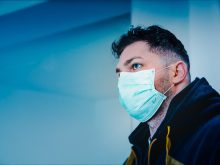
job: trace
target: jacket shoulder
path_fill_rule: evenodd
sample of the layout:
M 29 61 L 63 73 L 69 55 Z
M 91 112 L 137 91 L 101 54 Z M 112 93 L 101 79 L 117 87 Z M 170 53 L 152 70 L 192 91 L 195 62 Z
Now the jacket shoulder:
M 220 163 L 219 154 L 220 156 L 220 128 L 220 115 L 216 115 L 216 116 L 206 122 L 195 132 L 194 137 L 191 142 L 192 145 L 194 149 L 192 149 L 194 154 L 193 158 L 196 165 L 197 164 L 203 163 L 208 164 L 216 164 Z

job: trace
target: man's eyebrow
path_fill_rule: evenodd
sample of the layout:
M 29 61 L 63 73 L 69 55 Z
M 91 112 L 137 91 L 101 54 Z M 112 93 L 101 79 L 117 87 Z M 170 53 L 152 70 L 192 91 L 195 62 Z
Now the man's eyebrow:
M 137 58 L 142 59 L 144 58 L 138 56 L 136 57 L 134 57 L 125 61 L 124 66 L 126 66 L 131 63 L 134 59 L 139 59 Z
M 136 56 L 138 57 L 134 57 L 125 61 L 124 66 L 126 66 L 130 64 L 134 59 L 144 59 L 142 57 Z M 116 73 L 120 73 L 122 71 L 118 68 L 116 68 Z

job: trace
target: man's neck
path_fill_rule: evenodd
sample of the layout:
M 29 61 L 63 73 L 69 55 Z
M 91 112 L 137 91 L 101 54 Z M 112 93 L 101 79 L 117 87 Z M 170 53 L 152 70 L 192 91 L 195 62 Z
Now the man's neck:
M 155 133 L 160 125 L 164 119 L 166 115 L 168 108 L 169 105 L 171 100 L 172 100 L 172 97 L 171 97 L 167 99 L 162 105 L 158 111 L 158 113 L 151 119 L 147 122 L 149 126 L 150 134 L 151 139 Z

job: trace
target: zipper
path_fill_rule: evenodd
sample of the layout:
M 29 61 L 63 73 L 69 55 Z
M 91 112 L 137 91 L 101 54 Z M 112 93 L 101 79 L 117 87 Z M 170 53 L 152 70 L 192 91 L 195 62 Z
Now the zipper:
M 152 147 L 153 143 L 158 139 L 154 139 L 150 144 L 148 152 L 148 165 L 150 165 L 150 156 L 151 152 L 150 154 Z
M 168 163 L 169 161 L 169 152 L 171 145 L 171 141 L 169 137 L 170 131 L 170 126 L 167 126 L 167 130 L 166 141 L 166 165 L 170 164 Z
M 167 130 L 166 141 L 166 164 L 168 164 L 168 159 L 169 151 L 171 146 L 171 142 L 169 137 L 170 131 L 170 126 L 167 126 Z M 148 165 L 150 165 L 150 159 L 152 147 L 153 145 L 157 139 L 156 138 L 150 143 L 148 153 Z

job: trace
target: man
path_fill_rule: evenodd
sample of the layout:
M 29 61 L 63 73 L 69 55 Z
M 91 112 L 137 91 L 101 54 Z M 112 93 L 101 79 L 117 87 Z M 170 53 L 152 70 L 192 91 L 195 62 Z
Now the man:
M 119 77 L 118 81 L 119 95 L 121 104 L 130 115 L 141 122 L 128 138 L 132 146 L 131 153 L 124 163 L 125 165 L 137 164 L 135 165 L 157 164 L 161 165 L 166 164 L 190 164 L 203 165 L 220 164 L 220 96 L 208 83 L 205 78 L 197 78 L 191 82 L 190 75 L 190 67 L 189 58 L 185 49 L 181 42 L 169 31 L 157 26 L 151 26 L 147 28 L 137 27 L 131 28 L 127 33 L 122 35 L 119 40 L 112 43 L 112 51 L 119 60 L 116 70 Z

